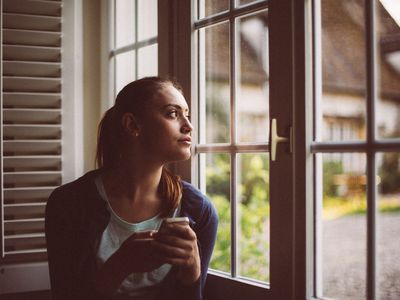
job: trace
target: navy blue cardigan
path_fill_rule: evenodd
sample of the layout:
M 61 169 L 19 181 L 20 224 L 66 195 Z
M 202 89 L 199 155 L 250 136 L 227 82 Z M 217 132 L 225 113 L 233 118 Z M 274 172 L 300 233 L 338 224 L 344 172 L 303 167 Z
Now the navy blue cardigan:
M 106 202 L 102 199 L 97 190 L 94 179 L 100 171 L 96 170 L 88 173 L 73 182 L 64 185 L 54 190 L 50 196 L 46 208 L 45 227 L 50 276 L 53 299 L 109 299 L 95 294 L 94 289 L 94 278 L 98 268 L 96 260 L 97 247 L 102 234 L 109 222 L 110 215 Z M 180 216 L 188 216 L 192 228 L 197 236 L 201 261 L 201 277 L 196 283 L 190 286 L 181 285 L 176 279 L 176 268 L 172 269 L 165 279 L 161 282 L 160 295 L 159 299 L 201 299 L 206 279 L 208 266 L 215 243 L 218 219 L 215 209 L 209 200 L 198 190 L 189 183 L 182 181 L 183 187 L 183 193 Z

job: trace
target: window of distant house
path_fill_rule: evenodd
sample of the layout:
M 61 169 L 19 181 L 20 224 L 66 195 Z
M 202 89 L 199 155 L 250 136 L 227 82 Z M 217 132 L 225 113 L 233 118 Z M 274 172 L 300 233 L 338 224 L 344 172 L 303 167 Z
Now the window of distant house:
M 128 83 L 134 80 L 147 76 L 156 76 L 158 71 L 157 18 L 157 0 L 115 0 L 111 2 L 110 13 L 111 28 L 110 43 L 110 68 L 113 75 L 112 89 L 114 97 Z
M 400 21 L 392 18 L 390 9 L 381 4 L 391 1 L 352 1 L 320 0 L 315 2 L 315 15 L 320 16 L 315 25 L 316 64 L 320 71 L 317 80 L 314 151 L 316 158 L 316 215 L 316 296 L 331 299 L 397 299 L 400 292 L 398 276 L 400 269 L 399 251 L 400 247 L 400 62 Z
M 217 209 L 220 221 L 216 245 L 210 266 L 211 269 L 235 278 L 247 278 L 265 283 L 269 281 L 269 161 L 267 140 L 269 132 L 268 25 L 267 1 L 212 1 L 198 0 L 197 5 L 197 18 L 195 25 L 197 55 L 198 125 L 198 144 L 196 148 L 196 171 L 198 183 L 202 191 L 206 193 Z

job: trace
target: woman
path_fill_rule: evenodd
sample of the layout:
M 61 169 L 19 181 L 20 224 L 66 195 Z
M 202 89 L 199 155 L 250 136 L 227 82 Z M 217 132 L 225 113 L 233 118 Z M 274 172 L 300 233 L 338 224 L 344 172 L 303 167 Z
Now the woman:
M 46 234 L 53 299 L 201 299 L 210 259 L 215 242 L 218 219 L 214 209 L 208 199 L 190 184 L 171 174 L 164 166 L 170 162 L 189 159 L 191 155 L 191 132 L 193 128 L 189 120 L 188 107 L 179 87 L 170 81 L 154 77 L 148 77 L 133 82 L 124 87 L 117 96 L 114 106 L 107 111 L 100 123 L 96 158 L 99 168 L 70 183 L 57 188 L 50 196 L 46 209 Z M 163 230 L 157 231 L 164 217 L 187 216 L 189 223 L 169 223 Z

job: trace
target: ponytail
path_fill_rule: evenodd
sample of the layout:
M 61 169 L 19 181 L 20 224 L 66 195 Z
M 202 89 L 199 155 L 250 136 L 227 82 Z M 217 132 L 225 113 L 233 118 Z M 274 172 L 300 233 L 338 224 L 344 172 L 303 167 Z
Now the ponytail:
M 96 163 L 99 168 L 108 168 L 116 165 L 120 156 L 120 147 L 118 147 L 118 132 L 114 121 L 115 115 L 114 110 L 115 112 L 114 105 L 105 113 L 99 125 L 98 130 L 97 144 L 96 159 Z
M 166 206 L 163 213 L 165 216 L 172 212 L 179 206 L 182 196 L 182 185 L 180 177 L 173 174 L 164 167 L 163 167 L 159 189 L 160 196 L 166 200 Z

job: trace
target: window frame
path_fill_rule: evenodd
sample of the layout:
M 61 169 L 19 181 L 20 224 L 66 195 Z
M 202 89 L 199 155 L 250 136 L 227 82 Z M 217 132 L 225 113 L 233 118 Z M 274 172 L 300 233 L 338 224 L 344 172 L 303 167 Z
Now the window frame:
M 135 70 L 133 80 L 138 79 L 139 61 L 139 50 L 152 45 L 157 45 L 159 33 L 154 37 L 148 38 L 138 41 L 138 12 L 139 0 L 134 0 L 135 9 L 134 16 L 135 28 L 134 41 L 123 46 L 117 47 L 115 34 L 116 28 L 116 0 L 102 0 L 102 18 L 103 22 L 102 29 L 103 36 L 102 34 L 103 45 L 107 45 L 107 47 L 102 46 L 102 58 L 103 56 L 102 73 L 103 79 L 106 79 L 108 83 L 107 88 L 102 91 L 103 96 L 102 97 L 102 110 L 105 110 L 112 106 L 118 91 L 116 91 L 116 59 L 118 55 L 130 52 L 130 51 L 134 50 Z M 158 5 L 160 5 L 160 1 L 158 1 Z M 160 30 L 160 26 L 158 26 L 158 30 Z
M 276 87 L 270 82 L 270 97 L 284 100 L 274 106 L 270 104 L 270 118 L 278 117 L 282 128 L 294 127 L 293 156 L 282 146 L 278 147 L 278 155 L 285 156 L 286 163 L 281 162 L 270 165 L 270 170 L 276 174 L 275 183 L 271 182 L 270 198 L 271 211 L 280 211 L 275 215 L 271 214 L 271 249 L 270 258 L 271 289 L 237 278 L 232 278 L 210 270 L 206 289 L 215 299 L 251 297 L 257 299 L 310 299 L 313 288 L 313 251 L 307 250 L 313 247 L 313 214 L 311 181 L 313 158 L 306 146 L 311 142 L 312 125 L 310 112 L 306 110 L 312 98 L 312 57 L 310 52 L 312 48 L 311 37 L 311 0 L 297 1 L 292 0 L 276 1 L 267 0 L 273 20 L 269 26 L 270 46 L 275 43 L 282 48 L 287 61 L 278 58 L 283 54 L 275 50 L 274 57 L 270 51 L 270 75 L 277 70 L 282 70 L 275 78 Z M 196 37 L 194 33 L 195 18 L 193 12 L 195 8 L 195 0 L 173 3 L 172 8 L 178 28 L 187 28 L 174 43 L 171 58 L 175 66 L 178 57 L 185 62 L 191 62 L 185 67 L 185 63 L 169 69 L 178 81 L 182 81 L 186 97 L 191 108 L 193 116 L 197 116 L 198 112 L 195 105 L 198 93 L 196 84 L 198 71 L 198 67 L 194 59 L 197 55 Z M 184 174 L 183 178 L 196 183 L 196 154 L 193 154 L 191 162 L 177 164 L 175 168 L 180 174 Z M 283 114 L 279 107 L 285 103 L 291 107 L 290 113 Z M 281 79 L 286 80 L 288 88 L 279 89 Z M 280 180 L 287 180 L 287 185 L 293 187 L 285 191 L 285 185 L 279 184 Z M 288 174 L 282 171 L 282 164 L 291 170 Z M 297 207 L 298 213 L 290 209 L 285 211 L 285 207 Z M 194 126 L 198 129 L 198 120 L 194 118 Z M 176 40 L 177 33 L 174 27 L 173 35 Z M 277 201 L 281 197 L 285 201 Z M 188 83 L 187 78 L 193 78 Z M 271 188 L 275 184 L 276 188 Z
M 363 153 L 366 157 L 366 200 L 367 204 L 366 223 L 366 299 L 371 300 L 378 299 L 377 262 L 377 228 L 378 212 L 377 203 L 378 199 L 377 178 L 378 173 L 377 164 L 377 155 L 389 152 L 400 152 L 400 138 L 390 139 L 380 138 L 377 134 L 376 105 L 379 101 L 378 90 L 378 52 L 377 22 L 378 12 L 376 0 L 368 0 L 364 2 L 365 49 L 366 85 L 365 107 L 366 135 L 365 139 L 360 141 L 338 141 L 330 142 L 318 140 L 320 135 L 317 124 L 322 124 L 322 114 L 319 110 L 319 101 L 322 97 L 321 37 L 321 0 L 312 0 L 312 13 L 314 17 L 312 28 L 313 51 L 315 54 L 313 58 L 314 96 L 311 104 L 314 109 L 312 120 L 313 138 L 309 147 L 313 156 L 329 153 Z M 315 237 L 314 246 L 315 256 L 314 260 L 313 299 L 324 299 L 317 296 L 322 294 L 322 277 L 320 268 L 322 259 L 320 247 L 322 235 L 317 225 L 322 222 L 322 158 L 317 158 L 313 167 L 314 177 L 313 182 L 314 188 L 314 199 Z

